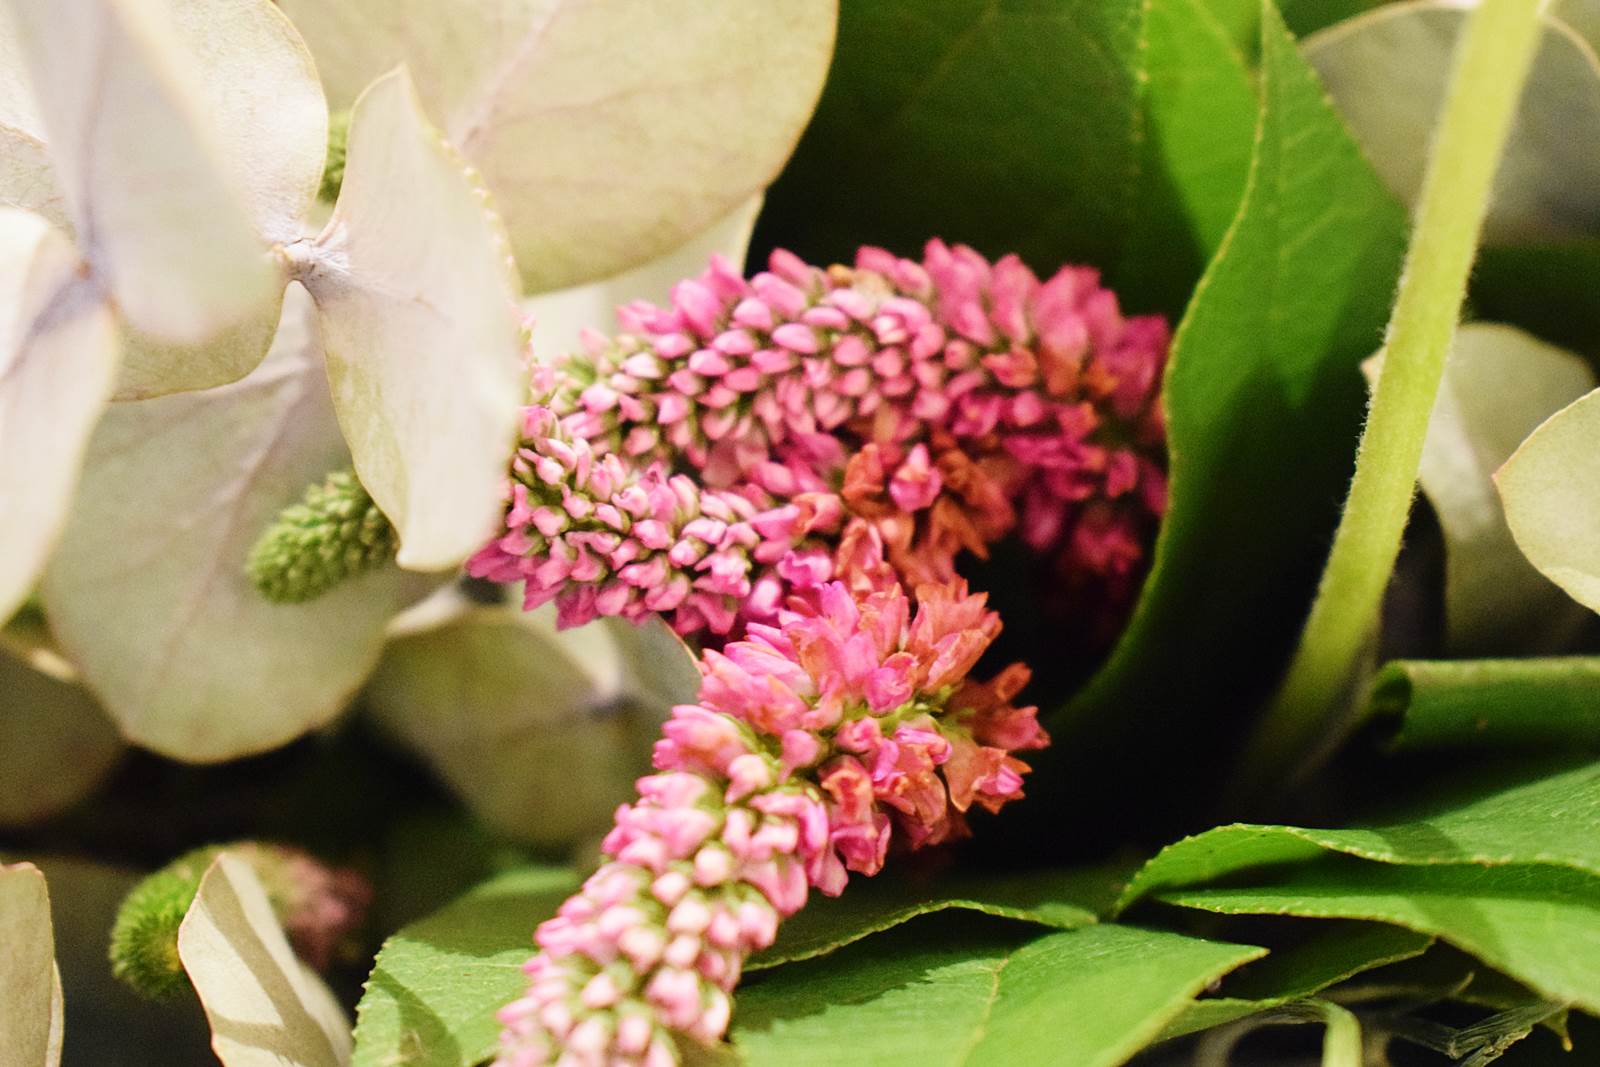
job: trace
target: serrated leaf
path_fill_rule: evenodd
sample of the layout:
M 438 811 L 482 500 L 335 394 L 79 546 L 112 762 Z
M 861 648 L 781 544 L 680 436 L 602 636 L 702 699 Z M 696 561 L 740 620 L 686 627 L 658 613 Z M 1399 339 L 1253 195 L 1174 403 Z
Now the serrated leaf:
M 1529 433 L 1550 414 L 1595 387 L 1595 375 L 1580 357 L 1546 344 L 1513 327 L 1476 322 L 1457 329 L 1428 426 L 1417 480 L 1438 516 L 1446 542 L 1445 607 L 1447 646 L 1452 653 L 1537 651 L 1569 640 L 1586 615 L 1527 562 L 1515 545 L 1491 477 Z M 1375 378 L 1381 355 L 1363 364 L 1371 380 Z
M 1402 750 L 1477 749 L 1496 753 L 1524 747 L 1571 751 L 1600 745 L 1600 658 L 1588 657 L 1453 661 L 1395 661 L 1386 665 L 1375 680 L 1370 704 L 1373 716 L 1397 721 L 1392 746 Z
M 1412 819 L 1364 828 L 1328 829 L 1238 824 L 1216 828 L 1167 846 L 1136 873 L 1119 902 L 1120 911 L 1147 894 L 1175 886 L 1207 883 L 1251 868 L 1313 860 L 1326 852 L 1338 852 L 1383 864 L 1406 865 L 1478 864 L 1483 865 L 1547 864 L 1600 876 L 1600 762 L 1505 787 L 1491 788 L 1468 800 L 1424 809 Z
M 1232 227 L 1198 287 L 1175 337 L 1164 395 L 1168 414 L 1171 497 L 1141 600 L 1109 663 L 1057 722 L 1095 723 L 1134 732 L 1144 748 L 1158 719 L 1162 746 L 1192 746 L 1213 720 L 1188 713 L 1200 702 L 1237 699 L 1260 682 L 1303 614 L 1317 557 L 1334 527 L 1361 415 L 1360 359 L 1369 354 L 1385 320 L 1405 231 L 1405 216 L 1361 157 L 1271 8 L 1262 27 L 1262 109 L 1248 191 Z M 1195 626 L 1195 606 L 1204 604 L 1206 624 Z
M 480 607 L 433 627 L 391 640 L 366 690 L 366 706 L 382 728 L 423 758 L 483 822 L 510 839 L 552 846 L 569 845 L 607 828 L 617 805 L 632 798 L 634 779 L 650 770 L 650 746 L 659 731 L 660 709 L 634 700 L 624 687 L 622 652 L 604 625 L 557 632 L 551 609 L 528 615 L 516 610 Z
M 1332 856 L 1263 873 L 1244 885 L 1163 890 L 1157 897 L 1166 903 L 1226 914 L 1294 915 L 1313 918 L 1355 918 L 1392 923 L 1440 937 L 1518 979 L 1549 1000 L 1600 1011 L 1600 879 L 1581 871 L 1546 865 L 1471 866 L 1465 865 L 1414 866 L 1368 862 L 1346 856 Z
M 6 948 L 0 955 L 0 1062 L 7 1067 L 55 1067 L 60 1062 L 62 1039 L 62 1003 L 60 981 L 55 967 L 53 935 L 48 894 L 42 873 L 30 863 L 0 867 L 0 941 Z
M 345 1013 L 323 981 L 294 955 L 259 878 L 245 861 L 223 852 L 207 871 L 178 932 L 178 955 L 206 1011 L 212 1030 L 212 1047 L 225 1067 L 341 1067 L 349 1063 L 352 1041 Z
M 662 255 L 704 229 L 767 185 L 782 167 L 813 108 L 829 63 L 835 27 L 835 0 L 800 0 L 754 5 L 738 0 L 474 0 L 442 7 L 427 0 L 364 0 L 331 5 L 311 0 L 289 0 L 284 5 L 314 50 L 335 107 L 348 104 L 369 80 L 401 61 L 413 71 L 422 100 L 444 134 L 480 170 L 505 217 L 526 287 L 534 293 L 603 278 Z
M 1593 536 L 1600 514 L 1600 414 L 1599 391 L 1586 395 L 1550 417 L 1526 439 L 1496 475 L 1508 524 L 1519 548 L 1540 572 L 1590 610 L 1600 610 L 1600 540 Z
M 177 758 L 201 761 L 228 759 L 278 746 L 335 716 L 377 661 L 387 620 L 417 593 L 408 577 L 392 569 L 360 575 L 308 605 L 279 605 L 263 599 L 244 573 L 246 553 L 267 524 L 311 483 L 349 462 L 330 406 L 309 299 L 295 287 L 286 298 L 284 321 L 269 356 L 245 380 L 216 389 L 112 406 L 97 430 L 73 515 L 41 586 L 54 633 L 128 739 Z
M 149 0 L 64 0 L 46 5 L 12 1 L 12 12 L 52 158 L 81 249 L 129 325 L 175 342 L 195 344 L 239 322 L 270 301 L 280 285 L 222 161 L 219 139 L 203 108 L 202 83 L 192 57 L 183 50 L 166 8 Z
M 1010 875 L 919 877 L 918 872 L 893 870 L 874 877 L 854 880 L 839 898 L 814 897 L 780 927 L 778 939 L 771 947 L 751 957 L 744 970 L 751 972 L 824 955 L 924 915 L 954 909 L 1070 930 L 1093 923 L 1116 897 L 1125 867 L 1035 872 Z
M 1420 188 L 1426 152 L 1443 97 L 1454 48 L 1471 7 L 1448 0 L 1410 0 L 1385 6 L 1318 33 L 1305 42 L 1305 51 L 1368 157 L 1396 195 L 1412 203 Z M 1600 163 L 1591 146 L 1600 140 L 1600 66 L 1591 50 L 1565 24 L 1549 19 L 1497 175 L 1494 199 L 1484 228 L 1489 243 L 1510 243 L 1595 232 L 1600 226 Z
M 534 319 L 532 346 L 535 359 L 544 363 L 564 353 L 579 351 L 580 332 L 588 328 L 604 333 L 612 332 L 617 307 L 635 300 L 645 300 L 663 307 L 668 303 L 672 287 L 680 280 L 701 274 L 713 254 L 721 254 L 736 270 L 743 266 L 753 227 L 763 200 L 759 195 L 737 206 L 733 211 L 674 250 L 607 279 L 565 289 L 540 293 L 523 301 L 523 310 Z
M 1329 921 L 1302 943 L 1283 948 L 1273 948 L 1266 957 L 1246 965 L 1223 980 L 1215 995 L 1197 999 L 1164 1029 L 1161 1040 L 1179 1037 L 1275 1009 L 1322 992 L 1364 972 L 1417 957 L 1434 942 L 1431 936 L 1398 927 L 1375 923 Z
M 1126 926 L 1095 925 L 1027 940 L 1001 932 L 939 927 L 933 937 L 926 918 L 823 959 L 786 966 L 748 982 L 741 990 L 731 1038 L 748 1064 L 869 1065 L 873 1067 L 1053 1063 L 1106 1067 L 1121 1063 L 1154 1038 L 1197 992 L 1238 965 L 1265 954 L 1263 949 Z
M 515 285 L 499 225 L 455 155 L 428 123 L 403 68 L 378 79 L 358 100 L 352 113 L 343 183 L 334 214 L 299 275 L 317 303 L 336 411 L 361 481 L 401 535 L 399 563 L 412 570 L 453 568 L 488 539 L 502 507 L 500 495 L 525 387 L 514 301 Z
M 59 813 L 89 794 L 113 767 L 125 749 L 119 734 L 92 697 L 79 686 L 45 675 L 0 650 L 0 826 L 25 825 Z
M 117 358 L 117 343 L 110 313 L 92 285 L 81 276 L 81 263 L 67 240 L 39 216 L 0 207 L 0 515 L 0 619 L 8 619 L 30 591 L 65 522 L 92 429 L 111 391 Z
M 539 867 L 510 872 L 491 880 L 427 918 L 406 927 L 386 940 L 357 1009 L 354 1067 L 474 1067 L 494 1055 L 500 1028 L 493 1013 L 525 992 L 526 978 L 520 967 L 533 952 L 532 930 L 577 888 L 578 878 L 565 868 Z
M 1177 312 L 1238 204 L 1249 162 L 1256 103 L 1250 70 L 1203 3 L 1183 0 L 1154 5 L 1118 0 L 1041 5 L 883 0 L 842 6 L 837 53 L 818 110 L 790 165 L 769 192 L 757 244 L 782 244 L 814 262 L 848 261 L 863 242 L 915 255 L 933 235 L 969 243 L 992 257 L 1015 251 L 1042 272 L 1078 261 L 1106 268 L 1132 309 Z

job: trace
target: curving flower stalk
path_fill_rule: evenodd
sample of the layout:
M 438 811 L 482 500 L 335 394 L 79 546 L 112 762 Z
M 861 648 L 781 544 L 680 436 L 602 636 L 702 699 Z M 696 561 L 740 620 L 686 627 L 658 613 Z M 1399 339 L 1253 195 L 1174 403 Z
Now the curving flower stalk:
M 534 372 L 534 403 L 511 483 L 507 530 L 469 564 L 473 573 L 502 580 L 529 579 L 532 603 L 556 595 L 569 622 L 640 610 L 612 575 L 570 578 L 579 588 L 550 590 L 549 540 L 525 502 L 532 491 L 555 485 L 536 465 L 554 440 L 563 453 L 586 441 L 590 453 L 617 456 L 658 484 L 686 471 L 708 490 L 725 490 L 748 503 L 746 518 L 789 527 L 761 537 L 782 541 L 823 514 L 831 525 L 837 507 L 877 525 L 895 568 L 910 582 L 948 580 L 961 549 L 982 555 L 990 544 L 1016 531 L 1031 548 L 1057 558 L 1063 570 L 1127 585 L 1165 503 L 1159 382 L 1169 334 L 1160 317 L 1124 318 L 1093 270 L 1068 266 L 1043 283 L 1013 255 L 992 265 L 971 249 L 933 241 L 920 264 L 865 247 L 853 268 L 816 269 L 779 250 L 767 270 L 747 282 L 716 258 L 701 277 L 678 283 L 669 309 L 637 302 L 618 310 L 624 333 L 614 340 L 587 333 L 584 350 Z M 737 619 L 770 620 L 785 582 L 753 567 L 731 584 L 682 574 L 670 597 L 694 597 L 696 608 L 674 616 L 679 632 L 737 633 Z M 824 581 L 815 553 L 804 577 Z
M 1011 704 L 1028 675 L 1019 664 L 982 684 L 967 675 L 999 630 L 999 618 L 960 582 L 919 589 L 916 607 L 867 548 L 868 566 L 793 598 L 773 626 L 752 623 L 746 636 L 704 656 L 699 703 L 676 707 L 654 752 L 658 774 L 640 780 L 640 799 L 621 809 L 603 850 L 610 858 L 536 935 L 541 951 L 528 965 L 529 992 L 503 1010 L 502 1066 L 676 1064 L 676 1037 L 714 1044 L 728 1028 L 732 992 L 748 954 L 772 943 L 781 920 L 802 907 L 811 888 L 833 896 L 843 890 L 848 872 L 876 873 L 893 839 L 915 848 L 966 833 L 965 814 L 974 804 L 992 811 L 1020 794 L 1025 765 L 1011 753 L 1047 743 L 1034 709 Z

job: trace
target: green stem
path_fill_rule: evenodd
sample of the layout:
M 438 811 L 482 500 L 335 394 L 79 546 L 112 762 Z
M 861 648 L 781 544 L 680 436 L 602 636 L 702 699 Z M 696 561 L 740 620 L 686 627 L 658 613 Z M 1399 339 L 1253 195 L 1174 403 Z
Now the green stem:
M 1260 788 L 1298 767 L 1312 749 L 1337 731 L 1363 650 L 1375 633 L 1382 596 L 1395 562 L 1410 507 L 1425 434 L 1463 299 L 1495 172 L 1538 41 L 1540 0 L 1484 0 L 1472 15 L 1457 50 L 1442 115 L 1435 132 L 1404 269 L 1385 344 L 1385 356 L 1358 451 L 1354 478 L 1315 601 L 1285 680 L 1248 747 L 1241 773 L 1247 788 Z

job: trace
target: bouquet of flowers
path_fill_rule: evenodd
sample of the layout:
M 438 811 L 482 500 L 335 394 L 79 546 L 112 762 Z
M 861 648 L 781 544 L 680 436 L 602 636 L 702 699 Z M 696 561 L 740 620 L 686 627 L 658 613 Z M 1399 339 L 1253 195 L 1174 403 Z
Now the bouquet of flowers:
M 910 0 L 599 0 L 526 4 L 286 0 L 0 0 L 0 1062 L 319 1067 L 764 1064 L 1580 1064 L 1600 1045 L 1600 557 L 1594 297 L 1600 249 L 1600 24 L 1583 1 L 1059 0 L 981 5 Z

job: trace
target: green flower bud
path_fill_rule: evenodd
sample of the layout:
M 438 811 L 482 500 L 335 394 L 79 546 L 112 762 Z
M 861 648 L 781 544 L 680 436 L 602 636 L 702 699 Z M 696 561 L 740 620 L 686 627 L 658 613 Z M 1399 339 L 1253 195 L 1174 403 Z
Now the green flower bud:
M 259 539 L 247 558 L 246 571 L 260 592 L 271 601 L 294 603 L 314 599 L 346 578 L 389 562 L 397 552 L 398 538 L 391 524 L 363 487 L 352 470 L 332 472 L 323 483 L 311 486 L 301 501 L 286 508 Z
M 223 845 L 211 845 L 192 850 L 138 883 L 121 904 L 113 926 L 109 952 L 113 974 L 134 990 L 152 1000 L 169 1000 L 191 987 L 177 950 L 178 929 L 194 900 L 201 880 L 219 853 L 225 851 L 246 861 L 261 879 L 275 913 L 297 954 L 314 969 L 325 971 L 362 921 L 372 896 L 368 882 L 354 871 L 327 867 L 308 854 L 291 847 L 246 841 Z

